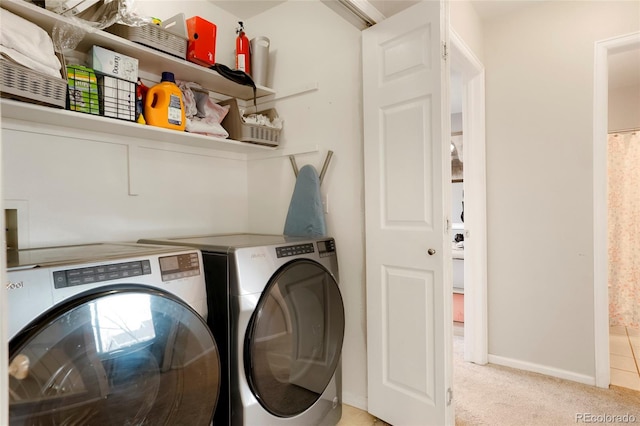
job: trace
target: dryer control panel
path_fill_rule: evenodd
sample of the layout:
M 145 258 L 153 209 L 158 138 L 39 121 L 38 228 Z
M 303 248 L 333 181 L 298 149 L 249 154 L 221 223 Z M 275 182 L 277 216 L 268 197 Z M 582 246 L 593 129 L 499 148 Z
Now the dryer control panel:
M 336 248 L 335 247 L 335 240 L 333 239 L 328 239 L 330 240 L 318 241 L 317 244 L 320 257 L 325 257 L 335 255 Z
M 184 254 L 167 256 L 159 258 L 162 281 L 166 281 L 189 277 L 200 275 L 200 267 L 198 255 L 195 251 L 194 253 L 188 253 Z
M 299 244 L 286 246 L 276 247 L 276 254 L 278 258 L 300 255 L 306 254 L 315 253 L 314 243 L 303 243 Z M 316 242 L 319 256 L 323 257 L 335 255 L 335 239 L 329 239 Z
M 278 258 L 293 256 L 303 254 L 314 253 L 314 248 L 312 243 L 307 243 L 303 244 L 292 245 L 288 246 L 276 247 L 276 254 Z

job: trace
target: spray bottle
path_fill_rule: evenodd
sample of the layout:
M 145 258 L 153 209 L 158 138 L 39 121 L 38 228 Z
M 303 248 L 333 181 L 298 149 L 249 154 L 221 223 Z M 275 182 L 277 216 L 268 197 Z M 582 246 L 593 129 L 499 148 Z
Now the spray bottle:
M 243 22 L 239 21 L 239 26 L 236 31 L 238 35 L 236 39 L 236 69 L 243 71 L 248 74 L 251 74 L 250 67 L 250 43 L 244 31 Z

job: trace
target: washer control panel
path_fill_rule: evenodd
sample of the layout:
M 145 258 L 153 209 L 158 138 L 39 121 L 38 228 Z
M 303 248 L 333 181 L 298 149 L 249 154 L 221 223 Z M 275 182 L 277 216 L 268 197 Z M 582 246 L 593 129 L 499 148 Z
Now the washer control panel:
M 304 254 L 314 253 L 314 247 L 312 243 L 306 243 L 304 244 L 292 245 L 288 246 L 276 247 L 276 254 L 278 258 L 286 257 Z
M 188 253 L 184 254 L 167 256 L 159 258 L 162 281 L 166 281 L 189 277 L 200 275 L 200 267 L 198 253 L 194 252 L 195 253 Z
M 150 274 L 152 273 L 149 259 L 140 261 L 135 261 L 96 266 L 92 267 L 76 268 L 67 270 L 55 271 L 53 273 L 54 286 L 56 289 L 119 279 Z

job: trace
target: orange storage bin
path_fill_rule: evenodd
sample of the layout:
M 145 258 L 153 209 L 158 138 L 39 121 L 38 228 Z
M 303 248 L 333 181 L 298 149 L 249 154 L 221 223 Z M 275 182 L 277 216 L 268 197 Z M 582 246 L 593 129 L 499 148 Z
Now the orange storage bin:
M 208 67 L 215 63 L 216 34 L 217 30 L 216 25 L 198 16 L 196 16 L 186 20 L 188 35 L 189 38 L 187 52 L 187 60 L 200 65 Z

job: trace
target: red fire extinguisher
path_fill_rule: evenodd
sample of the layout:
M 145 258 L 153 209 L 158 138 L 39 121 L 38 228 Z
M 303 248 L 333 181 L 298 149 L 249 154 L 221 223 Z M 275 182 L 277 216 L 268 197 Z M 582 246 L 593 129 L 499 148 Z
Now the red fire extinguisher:
M 236 39 L 236 69 L 243 71 L 248 74 L 250 74 L 250 45 L 249 40 L 245 34 L 243 25 L 243 21 L 239 21 L 239 26 L 236 31 L 238 35 Z

